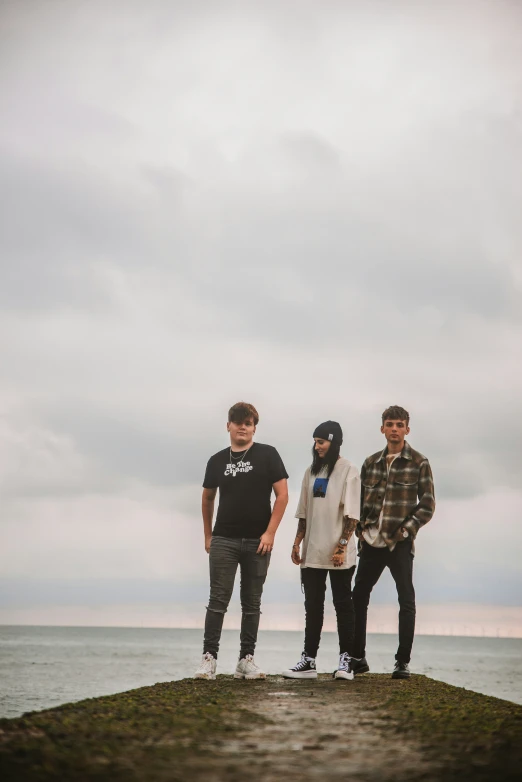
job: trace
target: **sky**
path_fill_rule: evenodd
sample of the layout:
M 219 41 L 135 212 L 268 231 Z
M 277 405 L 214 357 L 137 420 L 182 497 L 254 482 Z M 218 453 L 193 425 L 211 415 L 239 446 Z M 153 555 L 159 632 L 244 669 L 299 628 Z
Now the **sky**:
M 449 2 L 296 0 L 225 2 L 3 0 L 0 11 L 0 488 L 0 623 L 201 626 L 209 588 L 199 508 L 202 478 L 208 456 L 227 445 L 226 410 L 239 399 L 252 402 L 261 413 L 256 439 L 277 446 L 289 473 L 290 503 L 276 540 L 265 593 L 264 627 L 303 626 L 298 570 L 289 562 L 298 489 L 310 456 L 313 429 L 323 420 L 338 420 L 344 431 L 343 455 L 357 465 L 383 446 L 379 415 L 391 403 L 411 412 L 410 444 L 431 460 L 438 502 L 435 517 L 418 536 L 415 575 L 420 620 L 427 631 L 522 635 L 521 345 L 522 341 L 522 5 L 516 0 L 453 0 Z M 395 629 L 395 585 L 387 574 L 374 591 L 370 627 Z M 227 621 L 237 624 L 237 600 Z

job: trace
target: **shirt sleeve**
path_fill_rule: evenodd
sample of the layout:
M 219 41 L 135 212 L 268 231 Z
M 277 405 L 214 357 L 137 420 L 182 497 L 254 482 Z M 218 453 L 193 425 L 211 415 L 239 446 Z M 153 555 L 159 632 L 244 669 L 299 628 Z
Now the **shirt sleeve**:
M 287 479 L 289 477 L 279 454 L 275 448 L 272 448 L 270 454 L 268 469 L 271 483 L 273 484 L 283 479 Z
M 215 459 L 212 458 L 208 461 L 205 473 L 203 484 L 203 488 L 211 489 L 218 488 L 219 484 L 219 473 L 217 465 Z
M 410 534 L 414 538 L 420 528 L 430 521 L 435 511 L 435 492 L 432 471 L 427 459 L 421 465 L 419 474 L 418 491 L 418 497 L 419 501 L 410 518 L 402 525 Z
M 348 516 L 353 519 L 359 520 L 360 516 L 361 488 L 361 482 L 358 469 L 352 465 L 349 470 L 346 478 L 342 503 L 344 507 L 343 515 Z
M 295 515 L 296 518 L 307 518 L 308 493 L 309 483 L 309 479 L 310 473 L 308 468 L 305 472 L 302 482 L 300 497 Z

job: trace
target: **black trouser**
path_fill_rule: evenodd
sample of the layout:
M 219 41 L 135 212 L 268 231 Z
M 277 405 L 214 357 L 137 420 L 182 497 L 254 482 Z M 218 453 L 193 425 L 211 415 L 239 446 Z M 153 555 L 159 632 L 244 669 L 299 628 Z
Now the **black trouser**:
M 352 568 L 335 570 L 314 568 L 301 568 L 301 578 L 305 595 L 305 606 L 306 618 L 304 652 L 307 656 L 315 658 L 319 647 L 324 616 L 324 607 L 327 575 L 329 574 L 334 606 L 336 611 L 340 653 L 347 652 L 352 656 L 352 649 L 354 630 L 354 612 L 352 599 L 351 582 L 355 569 L 354 565 Z
M 354 657 L 359 658 L 365 657 L 367 616 L 370 594 L 385 568 L 389 568 L 396 585 L 399 604 L 399 644 L 395 659 L 404 663 L 410 662 L 415 626 L 415 593 L 412 580 L 413 572 L 413 559 L 411 539 L 396 544 L 393 552 L 387 548 L 376 548 L 363 541 L 353 592 L 353 600 L 355 612 L 355 624 Z

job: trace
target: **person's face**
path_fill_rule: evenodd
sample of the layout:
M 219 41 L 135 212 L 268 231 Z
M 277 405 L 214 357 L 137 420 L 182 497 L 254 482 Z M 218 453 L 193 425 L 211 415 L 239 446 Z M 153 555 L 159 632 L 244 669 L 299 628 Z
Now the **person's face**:
M 386 419 L 381 427 L 381 431 L 385 436 L 388 443 L 396 445 L 402 445 L 406 436 L 411 431 L 406 421 L 398 419 Z
M 328 451 L 330 447 L 331 441 L 318 438 L 314 438 L 315 445 L 314 446 L 315 451 L 316 451 L 321 459 L 323 459 Z
M 228 422 L 227 425 L 227 430 L 230 435 L 231 441 L 234 445 L 239 447 L 242 446 L 246 447 L 251 442 L 256 429 L 253 418 L 252 417 L 245 419 L 242 423 Z

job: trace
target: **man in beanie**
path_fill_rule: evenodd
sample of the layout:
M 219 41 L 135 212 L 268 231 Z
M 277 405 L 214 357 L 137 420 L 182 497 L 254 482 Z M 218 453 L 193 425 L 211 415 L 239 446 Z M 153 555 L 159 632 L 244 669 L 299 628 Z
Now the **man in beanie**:
M 358 520 L 360 504 L 360 481 L 358 468 L 339 454 L 344 437 L 340 425 L 334 421 L 327 421 L 318 426 L 313 433 L 312 465 L 305 471 L 296 516 L 299 520 L 296 537 L 291 554 L 292 563 L 301 566 L 301 578 L 305 596 L 306 621 L 304 647 L 301 658 L 294 667 L 283 671 L 283 676 L 290 678 L 317 678 L 316 659 L 323 625 L 326 582 L 329 575 L 336 615 L 339 640 L 339 660 L 333 675 L 337 679 L 354 679 L 349 660 L 352 654 L 354 622 L 351 586 L 356 560 L 356 548 L 353 533 Z
M 257 411 L 251 404 L 240 402 L 230 407 L 227 428 L 231 445 L 209 458 L 203 484 L 202 508 L 205 548 L 209 556 L 210 578 L 210 596 L 206 614 L 202 660 L 194 678 L 216 679 L 216 665 L 224 617 L 231 599 L 238 565 L 241 573 L 241 600 L 242 614 L 239 658 L 234 677 L 244 679 L 265 679 L 265 674 L 253 659 L 257 640 L 262 592 L 267 573 L 276 532 L 288 502 L 287 473 L 277 450 L 273 446 L 252 442 L 259 419 Z M 212 530 L 215 497 L 219 488 L 219 503 L 216 522 Z M 275 503 L 271 506 L 272 491 L 275 495 Z
M 399 604 L 399 642 L 392 678 L 410 678 L 409 665 L 414 636 L 416 607 L 413 579 L 414 542 L 419 529 L 431 520 L 435 507 L 433 478 L 428 460 L 404 439 L 410 433 L 408 412 L 397 405 L 386 409 L 382 415 L 381 431 L 387 442 L 385 449 L 374 454 L 365 460 L 361 473 L 362 488 L 360 521 L 357 530 L 360 560 L 354 585 L 353 598 L 356 618 L 355 623 L 354 658 L 351 665 L 355 674 L 370 671 L 365 655 L 367 614 L 371 592 L 385 568 L 389 568 L 396 585 Z

